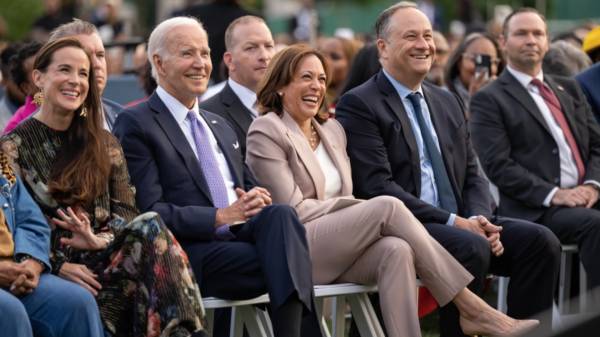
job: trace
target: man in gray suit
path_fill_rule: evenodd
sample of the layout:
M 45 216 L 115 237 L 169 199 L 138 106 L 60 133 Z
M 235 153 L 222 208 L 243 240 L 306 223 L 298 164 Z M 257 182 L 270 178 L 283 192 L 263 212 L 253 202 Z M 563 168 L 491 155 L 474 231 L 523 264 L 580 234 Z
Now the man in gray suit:
M 273 39 L 271 33 L 264 20 L 260 17 L 248 15 L 234 20 L 228 27 L 225 33 L 225 39 L 226 51 L 223 56 L 224 62 L 228 69 L 229 77 L 225 86 L 221 92 L 200 104 L 200 108 L 217 114 L 226 119 L 234 130 L 240 143 L 243 157 L 245 156 L 246 142 L 246 134 L 253 119 L 259 115 L 255 105 L 258 86 L 266 71 L 268 65 L 275 52 Z

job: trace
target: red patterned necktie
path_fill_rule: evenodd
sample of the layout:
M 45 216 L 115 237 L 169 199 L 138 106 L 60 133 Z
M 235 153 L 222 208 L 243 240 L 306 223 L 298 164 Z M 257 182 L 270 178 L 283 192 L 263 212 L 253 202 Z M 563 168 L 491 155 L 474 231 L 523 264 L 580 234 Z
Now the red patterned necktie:
M 565 117 L 558 99 L 552 90 L 546 87 L 539 79 L 535 78 L 530 82 L 539 89 L 540 94 L 545 101 L 555 120 L 561 129 L 570 148 L 577 167 L 579 178 L 579 182 L 581 183 L 585 174 L 585 167 L 575 139 Z

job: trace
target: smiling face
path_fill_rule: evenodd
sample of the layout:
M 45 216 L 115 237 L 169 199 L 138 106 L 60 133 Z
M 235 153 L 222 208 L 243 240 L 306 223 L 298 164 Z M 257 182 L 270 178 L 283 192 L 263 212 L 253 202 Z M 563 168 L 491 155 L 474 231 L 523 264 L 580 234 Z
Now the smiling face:
M 160 55 L 156 54 L 152 56 L 158 76 L 158 82 L 161 87 L 187 107 L 191 108 L 195 102 L 198 96 L 202 94 L 206 91 L 212 68 L 207 36 L 205 32 L 197 24 L 191 24 L 177 26 L 168 33 L 166 39 L 167 43 L 166 50 Z
M 265 74 L 268 65 L 271 59 L 275 55 L 274 42 L 270 30 L 262 21 L 255 20 L 245 23 L 241 23 L 234 27 L 232 35 L 232 46 L 231 50 L 226 52 L 223 59 L 229 71 L 229 75 L 232 79 L 255 92 L 258 84 Z
M 101 39 L 99 35 L 95 33 L 87 35 L 84 34 L 72 36 L 80 42 L 87 53 L 91 56 L 97 88 L 101 96 L 106 85 L 107 77 L 107 64 L 105 55 L 106 53 Z
M 420 11 L 414 8 L 400 8 L 389 19 L 389 27 L 386 35 L 377 40 L 377 46 L 379 50 L 382 67 L 398 81 L 411 89 L 416 89 L 425 77 L 430 69 L 435 55 L 435 46 L 433 40 L 433 31 L 430 23 L 427 17 Z
M 42 92 L 44 96 L 43 108 L 50 112 L 67 113 L 72 113 L 80 107 L 84 102 L 88 92 L 89 86 L 90 62 L 88 57 L 85 52 L 81 49 L 73 47 L 66 47 L 57 50 L 52 56 L 52 61 L 44 71 L 37 69 L 33 71 L 33 79 L 35 84 Z
M 283 108 L 290 114 L 293 119 L 301 125 L 317 115 L 323 103 L 327 82 L 326 74 L 323 65 L 317 56 L 311 54 L 306 56 L 300 61 L 298 66 L 290 83 L 279 91 L 282 95 Z
M 517 69 L 532 76 L 537 75 L 541 69 L 543 58 L 548 49 L 548 39 L 546 31 L 546 25 L 542 18 L 536 13 L 530 12 L 522 12 L 514 15 L 508 23 L 505 34 L 501 40 L 501 45 L 508 64 Z

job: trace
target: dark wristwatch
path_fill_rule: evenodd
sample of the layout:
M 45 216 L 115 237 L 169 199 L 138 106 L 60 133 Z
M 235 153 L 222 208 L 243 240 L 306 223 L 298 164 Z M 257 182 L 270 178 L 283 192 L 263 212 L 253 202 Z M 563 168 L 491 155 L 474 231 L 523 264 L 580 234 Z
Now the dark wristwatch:
M 15 259 L 18 263 L 21 263 L 22 262 L 30 259 L 38 263 L 43 267 L 42 271 L 45 271 L 47 268 L 45 263 L 34 257 L 28 254 L 27 254 L 21 253 L 23 254 L 18 254 Z

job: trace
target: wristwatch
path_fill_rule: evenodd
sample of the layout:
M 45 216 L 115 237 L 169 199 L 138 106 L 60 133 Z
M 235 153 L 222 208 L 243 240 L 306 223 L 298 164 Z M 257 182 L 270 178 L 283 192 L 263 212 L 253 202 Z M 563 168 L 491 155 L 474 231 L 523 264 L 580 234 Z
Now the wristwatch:
M 19 263 L 30 259 L 38 263 L 42 266 L 44 272 L 47 268 L 46 266 L 43 262 L 36 258 L 30 255 L 25 253 L 21 253 L 16 256 L 15 260 Z

